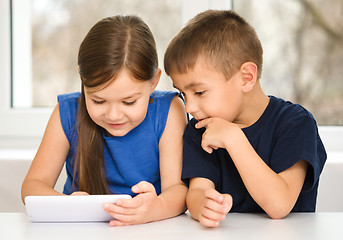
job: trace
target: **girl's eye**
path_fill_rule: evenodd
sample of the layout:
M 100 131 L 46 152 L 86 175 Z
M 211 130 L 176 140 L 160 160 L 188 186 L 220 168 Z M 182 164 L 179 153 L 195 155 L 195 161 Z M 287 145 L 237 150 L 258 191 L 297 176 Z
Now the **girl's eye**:
M 124 101 L 123 103 L 126 105 L 130 106 L 135 104 L 136 103 L 136 99 L 135 101 L 127 102 Z
M 93 98 L 93 102 L 96 104 L 103 104 L 105 101 L 104 100 L 100 101 L 94 100 Z

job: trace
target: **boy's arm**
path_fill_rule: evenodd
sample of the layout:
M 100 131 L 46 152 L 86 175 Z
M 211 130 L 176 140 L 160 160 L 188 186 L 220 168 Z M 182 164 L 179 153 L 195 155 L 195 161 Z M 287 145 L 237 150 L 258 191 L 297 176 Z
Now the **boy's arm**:
M 62 169 L 69 150 L 69 144 L 61 125 L 58 103 L 50 118 L 40 145 L 35 157 L 27 174 L 23 182 L 21 192 L 23 203 L 26 196 L 31 195 L 59 195 L 63 194 L 54 190 L 54 186 Z
M 232 197 L 228 194 L 221 194 L 215 190 L 213 182 L 208 179 L 204 178 L 190 178 L 189 190 L 187 194 L 186 202 L 190 213 L 193 218 L 197 220 L 203 225 L 209 227 L 215 227 L 219 225 L 220 221 L 224 220 L 226 215 L 232 206 Z
M 132 188 L 133 192 L 138 193 L 138 195 L 132 199 L 123 200 L 118 203 L 105 206 L 105 210 L 110 214 L 117 219 L 110 222 L 110 226 L 117 226 L 135 224 L 156 221 L 176 216 L 180 214 L 186 210 L 185 200 L 187 192 L 187 188 L 181 180 L 182 160 L 182 150 L 183 142 L 182 137 L 187 121 L 182 100 L 178 97 L 174 97 L 171 104 L 165 129 L 162 136 L 159 144 L 160 158 L 161 194 L 157 197 L 153 185 L 147 182 L 140 182 Z
M 296 163 L 291 167 L 278 174 L 273 171 L 260 157 L 243 134 L 241 140 L 238 140 L 236 145 L 230 147 L 230 154 L 247 190 L 256 202 L 271 218 L 276 219 L 283 218 L 288 215 L 293 208 L 298 198 L 304 183 L 308 166 L 306 161 L 302 160 Z
M 260 157 L 253 148 L 243 132 L 238 125 L 219 119 L 213 118 L 202 121 L 197 124 L 196 128 L 206 127 L 206 131 L 203 135 L 202 146 L 206 152 L 212 152 L 212 149 L 225 148 L 229 153 L 241 177 L 246 188 L 257 204 L 272 218 L 282 218 L 288 215 L 294 206 L 302 188 L 305 179 L 308 166 L 306 160 L 301 160 L 288 169 L 278 174 L 273 171 Z

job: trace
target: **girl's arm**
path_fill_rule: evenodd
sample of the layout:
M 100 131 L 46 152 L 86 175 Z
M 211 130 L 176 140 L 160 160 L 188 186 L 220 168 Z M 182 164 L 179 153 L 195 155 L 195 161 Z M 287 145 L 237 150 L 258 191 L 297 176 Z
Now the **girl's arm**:
M 187 119 L 182 100 L 178 96 L 173 98 L 168 116 L 167 123 L 159 144 L 160 156 L 161 191 L 163 192 L 158 196 L 158 201 L 155 208 L 153 210 L 155 219 L 158 220 L 173 217 L 180 214 L 186 210 L 185 200 L 187 192 L 187 188 L 181 180 L 183 149 L 183 135 L 185 127 L 187 123 Z
M 132 191 L 139 195 L 131 199 L 119 200 L 114 204 L 105 204 L 104 209 L 117 220 L 110 221 L 110 226 L 119 226 L 144 223 L 170 218 L 178 215 L 182 213 L 186 210 L 185 200 L 187 192 L 187 188 L 181 180 L 182 160 L 183 134 L 187 121 L 182 100 L 178 97 L 174 97 L 171 104 L 165 129 L 159 143 L 160 160 L 161 194 L 157 196 L 153 184 L 143 181 L 132 187 Z
M 29 170 L 23 182 L 21 192 L 23 203 L 26 196 L 31 195 L 63 195 L 53 189 L 65 162 L 69 149 L 69 143 L 64 133 L 60 120 L 59 106 L 57 105 L 53 111 L 48 123 L 42 140 L 38 150 Z

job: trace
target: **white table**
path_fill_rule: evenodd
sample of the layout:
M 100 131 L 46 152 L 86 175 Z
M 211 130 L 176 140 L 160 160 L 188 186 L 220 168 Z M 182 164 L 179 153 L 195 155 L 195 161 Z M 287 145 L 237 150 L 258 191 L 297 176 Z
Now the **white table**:
M 309 239 L 314 240 L 318 239 L 323 240 L 335 239 L 339 240 L 343 240 L 343 212 L 335 213 L 293 213 L 284 219 L 280 220 L 273 220 L 269 218 L 264 214 L 248 214 L 230 213 L 220 227 L 212 229 L 203 227 L 186 213 L 182 215 L 174 218 L 162 221 L 139 225 L 120 227 L 109 227 L 107 223 L 30 223 L 25 213 L 0 213 L 0 240 L 38 240 L 42 239 L 47 240 L 63 240 L 74 239 L 91 240 L 99 239 L 103 240 L 110 239 L 122 240 L 127 239 L 152 240 L 156 239 L 160 240 L 164 239 L 183 240 L 202 240 L 200 239 L 213 240 L 230 239 L 234 240 L 241 239 L 247 240 L 252 239 L 294 240 L 299 239 L 304 240 Z

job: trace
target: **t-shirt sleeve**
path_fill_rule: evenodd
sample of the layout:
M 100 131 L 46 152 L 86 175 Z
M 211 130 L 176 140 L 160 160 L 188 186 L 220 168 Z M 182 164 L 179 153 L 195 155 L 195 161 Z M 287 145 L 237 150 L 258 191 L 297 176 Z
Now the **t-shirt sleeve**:
M 303 188 L 304 191 L 312 189 L 315 185 L 324 166 L 326 159 L 326 153 L 322 142 L 319 136 L 316 122 L 309 112 L 306 116 L 302 115 L 289 119 L 283 130 L 278 133 L 272 153 L 271 167 L 277 174 L 293 166 L 294 164 L 303 159 L 308 163 L 308 168 L 306 177 Z
M 189 187 L 189 181 L 191 178 L 200 177 L 206 178 L 212 181 L 217 186 L 219 173 L 212 155 L 203 150 L 201 146 L 202 136 L 204 129 L 196 129 L 194 125 L 197 121 L 195 119 L 191 119 L 187 125 L 184 134 L 183 160 L 182 179 L 185 184 Z

